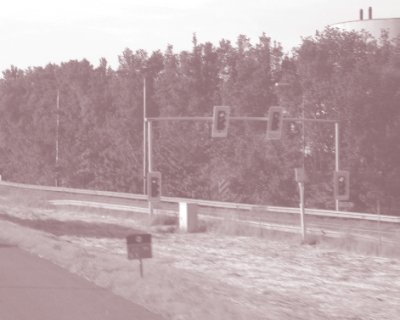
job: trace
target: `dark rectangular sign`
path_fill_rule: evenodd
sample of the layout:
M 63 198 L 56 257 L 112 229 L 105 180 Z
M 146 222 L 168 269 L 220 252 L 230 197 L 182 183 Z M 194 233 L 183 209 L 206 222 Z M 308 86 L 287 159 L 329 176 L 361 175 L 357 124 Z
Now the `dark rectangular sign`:
M 152 258 L 151 235 L 152 234 L 131 234 L 133 235 L 128 235 L 126 239 L 127 241 L 127 245 L 128 259 L 139 259 Z

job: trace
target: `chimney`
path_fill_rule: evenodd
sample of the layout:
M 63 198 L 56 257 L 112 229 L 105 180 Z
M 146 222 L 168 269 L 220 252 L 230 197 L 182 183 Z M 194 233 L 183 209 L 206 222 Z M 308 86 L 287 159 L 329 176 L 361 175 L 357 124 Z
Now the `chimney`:
M 362 20 L 363 20 L 363 9 L 360 9 L 359 14 L 359 19 Z
M 372 18 L 372 7 L 369 7 L 368 12 L 370 21 Z

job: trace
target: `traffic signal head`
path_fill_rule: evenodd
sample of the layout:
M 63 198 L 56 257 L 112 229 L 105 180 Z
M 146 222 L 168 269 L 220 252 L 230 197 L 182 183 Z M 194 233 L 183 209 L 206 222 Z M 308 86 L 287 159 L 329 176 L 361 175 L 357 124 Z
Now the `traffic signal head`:
M 217 116 L 217 130 L 220 131 L 224 130 L 226 126 L 226 120 L 227 114 L 226 116 L 226 111 L 222 110 L 219 110 Z
M 283 118 L 283 108 L 281 107 L 273 106 L 275 107 L 270 107 L 268 115 L 267 134 L 267 138 L 272 140 L 275 139 L 280 139 L 281 137 L 282 126 Z
M 230 107 L 228 106 L 215 106 L 214 109 L 213 117 L 212 130 L 212 137 L 226 137 L 228 132 L 229 119 L 230 111 Z
M 272 113 L 271 129 L 272 131 L 276 131 L 279 130 L 280 126 L 281 119 L 280 114 L 281 116 L 280 112 L 276 111 Z
M 335 199 L 338 200 L 348 200 L 349 198 L 349 181 L 350 177 L 348 171 L 336 171 L 334 175 L 334 187 Z
M 149 172 L 148 175 L 148 181 L 147 179 L 148 187 L 148 197 L 150 201 L 159 200 L 161 195 L 161 173 L 159 172 Z
M 159 179 L 156 177 L 152 177 L 151 180 L 151 197 L 158 198 L 160 194 L 160 188 Z
M 295 168 L 295 181 L 299 183 L 304 183 L 306 179 L 306 176 L 304 168 Z
M 289 136 L 292 137 L 298 136 L 300 133 L 301 128 L 299 124 L 297 122 L 293 121 L 289 123 L 288 127 L 288 131 L 287 131 Z

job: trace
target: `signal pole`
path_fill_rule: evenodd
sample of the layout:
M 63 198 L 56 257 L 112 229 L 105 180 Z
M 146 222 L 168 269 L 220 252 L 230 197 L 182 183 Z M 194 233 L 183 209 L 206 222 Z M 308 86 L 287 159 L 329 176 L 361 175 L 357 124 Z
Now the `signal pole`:
M 146 78 L 144 75 L 143 80 L 143 194 L 146 195 L 146 190 L 147 170 L 147 118 L 146 91 Z
M 335 171 L 337 172 L 340 170 L 339 165 L 339 123 L 337 122 L 335 122 Z M 335 199 L 335 210 L 338 211 L 339 211 L 339 200 L 337 199 Z
M 152 121 L 147 121 L 148 137 L 148 169 L 147 174 L 153 171 L 152 160 Z M 153 214 L 153 202 L 149 200 L 148 203 L 149 213 L 151 217 Z M 147 194 L 148 196 L 150 195 L 148 194 Z
M 56 173 L 55 182 L 55 186 L 58 187 L 59 183 L 59 121 L 60 121 L 59 117 L 60 97 L 60 91 L 61 90 L 57 89 L 56 108 L 56 147 L 55 145 L 56 150 L 55 161 Z
M 304 91 L 302 94 L 302 99 L 301 103 L 302 107 L 302 145 L 303 149 L 302 156 L 302 164 L 303 178 L 301 182 L 299 182 L 300 202 L 300 219 L 302 239 L 303 243 L 304 243 L 306 239 L 306 235 L 305 212 L 305 175 L 306 169 L 305 171 L 306 147 L 306 133 L 305 126 L 306 124 L 304 120 L 305 118 L 305 104 Z
M 298 182 L 299 187 L 300 199 L 300 216 L 301 232 L 302 240 L 304 243 L 306 236 L 305 215 L 305 208 L 304 189 L 304 181 L 302 182 Z

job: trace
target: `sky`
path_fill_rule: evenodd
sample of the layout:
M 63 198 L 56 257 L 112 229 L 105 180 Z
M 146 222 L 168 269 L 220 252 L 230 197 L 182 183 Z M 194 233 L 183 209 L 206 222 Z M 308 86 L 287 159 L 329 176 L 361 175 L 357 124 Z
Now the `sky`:
M 372 5 L 374 18 L 400 17 L 400 0 L 214 0 L 33 0 L 14 0 L 3 3 L 0 12 L 0 72 L 8 69 L 13 65 L 22 69 L 73 60 L 87 59 L 96 67 L 99 63 L 100 58 L 104 57 L 113 69 L 118 68 L 118 57 L 126 47 L 134 51 L 143 49 L 150 53 L 156 50 L 165 51 L 168 44 L 173 45 L 175 52 L 191 49 L 193 33 L 195 32 L 199 43 L 211 42 L 217 46 L 222 38 L 235 42 L 238 35 L 245 34 L 254 45 L 263 32 L 273 40 L 281 43 L 287 53 L 301 42 L 302 37 L 313 36 L 316 30 L 323 30 L 327 25 L 344 21 L 357 20 L 359 9 L 363 8 L 365 13 Z

